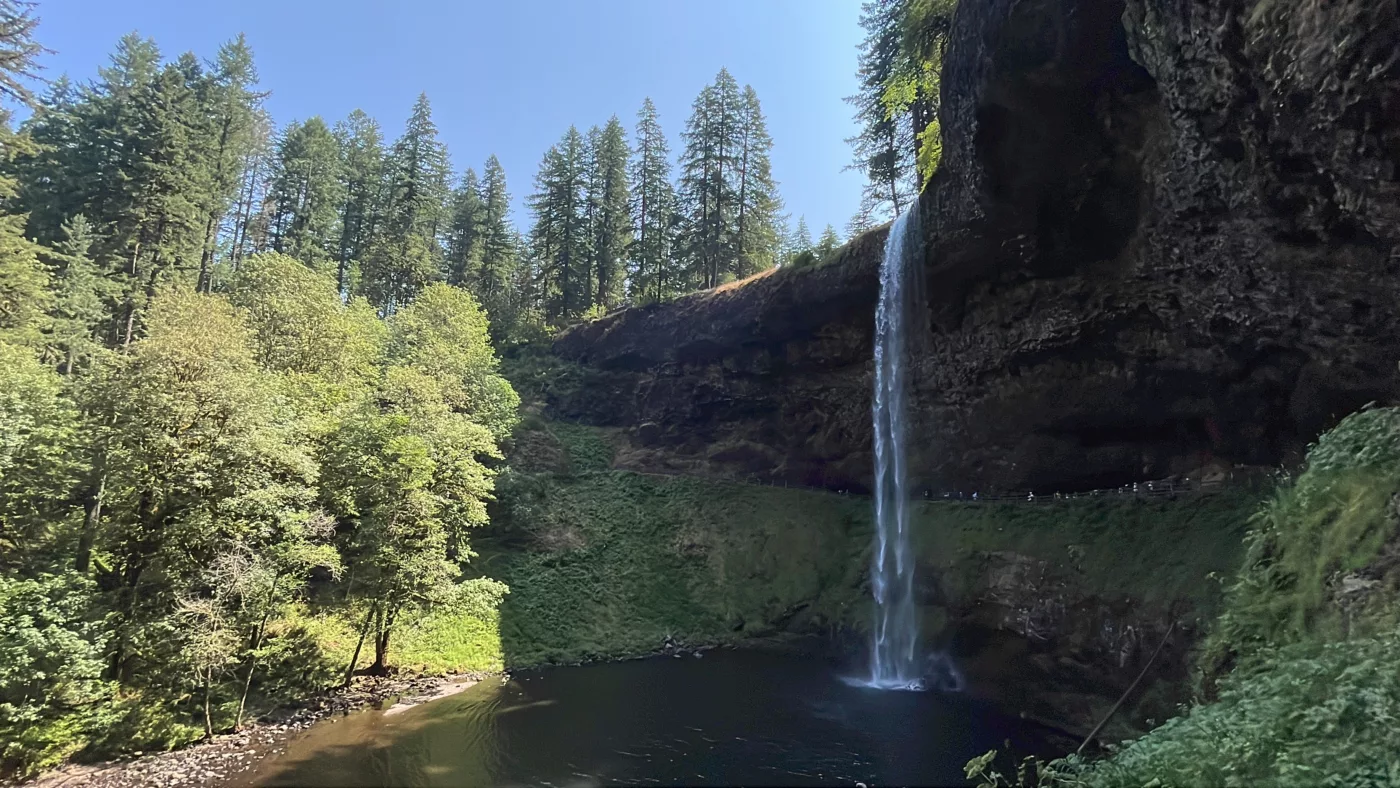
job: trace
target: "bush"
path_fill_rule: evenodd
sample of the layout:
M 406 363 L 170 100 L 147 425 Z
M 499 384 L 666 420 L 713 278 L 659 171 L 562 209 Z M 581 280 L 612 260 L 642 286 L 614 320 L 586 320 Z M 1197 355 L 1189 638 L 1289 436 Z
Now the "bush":
M 1292 484 L 1284 486 L 1256 517 L 1248 537 L 1245 565 L 1228 591 L 1224 611 L 1202 647 L 1202 688 L 1208 695 L 1216 678 L 1235 665 L 1246 665 L 1260 649 L 1308 641 L 1325 641 L 1386 631 L 1396 623 L 1395 601 L 1400 574 L 1376 561 L 1400 533 L 1395 502 L 1400 491 L 1400 408 L 1365 410 L 1348 417 L 1311 447 L 1305 472 Z M 1347 606 L 1339 604 L 1347 578 L 1372 591 L 1347 600 Z
M 1148 785 L 1197 786 L 1295 785 L 1300 786 L 1390 786 L 1400 777 L 1400 677 L 1394 658 L 1400 651 L 1400 633 L 1391 632 L 1381 636 L 1321 645 L 1308 642 L 1263 654 L 1254 669 L 1237 671 L 1221 682 L 1219 701 L 1195 708 L 1117 751 L 1111 758 L 1090 764 L 1073 758 L 1051 764 L 1049 785 L 1085 784 L 1110 788 Z
M 1400 674 L 1394 658 L 1400 651 L 1400 604 L 1400 510 L 1400 408 L 1366 409 L 1347 418 L 1310 448 L 1304 473 L 1277 493 L 1252 520 L 1244 565 L 1227 592 L 1223 611 L 1198 655 L 1203 701 L 1140 739 L 1118 748 L 1106 759 L 1090 762 L 1072 756 L 1031 771 L 1043 786 L 1241 786 L 1246 785 L 1375 786 L 1400 784 Z M 990 768 L 994 752 L 968 763 L 968 774 L 991 786 L 1010 783 Z
M 27 772 L 61 760 L 86 744 L 82 735 L 88 720 L 84 711 L 107 699 L 111 688 L 99 679 L 103 668 L 99 643 L 99 623 L 87 618 L 92 606 L 93 583 L 77 575 L 42 575 L 35 579 L 0 578 L 0 737 L 5 743 L 0 751 L 4 771 Z

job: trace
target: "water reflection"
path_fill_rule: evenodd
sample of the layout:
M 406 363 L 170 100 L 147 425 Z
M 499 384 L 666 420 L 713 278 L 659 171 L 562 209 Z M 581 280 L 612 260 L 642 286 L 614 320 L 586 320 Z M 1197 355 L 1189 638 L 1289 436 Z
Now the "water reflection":
M 847 686 L 823 663 L 749 652 L 721 652 L 700 659 L 658 659 L 536 672 L 505 681 L 489 680 L 454 696 L 392 716 L 371 711 L 315 727 L 254 777 L 254 784 L 272 786 L 511 786 L 684 785 L 960 784 L 965 760 L 1009 738 L 1019 751 L 1046 751 L 1036 732 L 967 698 L 937 693 L 883 693 Z

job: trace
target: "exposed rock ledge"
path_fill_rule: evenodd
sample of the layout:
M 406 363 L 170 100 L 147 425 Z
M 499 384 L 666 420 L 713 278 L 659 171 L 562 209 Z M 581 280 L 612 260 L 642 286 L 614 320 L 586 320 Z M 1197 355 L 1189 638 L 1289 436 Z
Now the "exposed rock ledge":
M 929 327 L 917 344 L 915 477 L 932 489 L 1069 489 L 1112 485 L 1187 471 L 1210 459 L 1264 465 L 1291 461 L 1319 431 L 1366 402 L 1400 400 L 1400 324 L 1393 317 L 1400 295 L 1400 14 L 1393 0 L 983 0 L 959 5 L 943 81 L 944 165 L 923 197 Z M 811 271 L 782 271 L 666 305 L 625 310 L 564 333 L 553 348 L 591 371 L 591 385 L 549 403 L 556 415 L 623 430 L 622 467 L 765 478 L 844 489 L 869 486 L 871 331 L 884 229 L 853 240 L 837 262 Z

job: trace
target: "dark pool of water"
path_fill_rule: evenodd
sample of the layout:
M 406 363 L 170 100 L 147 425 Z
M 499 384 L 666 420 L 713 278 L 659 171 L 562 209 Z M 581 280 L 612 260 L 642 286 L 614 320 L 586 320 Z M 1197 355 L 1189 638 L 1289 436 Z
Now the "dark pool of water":
M 844 784 L 963 785 L 963 763 L 993 747 L 1049 755 L 1051 748 L 1036 728 L 962 695 L 871 690 L 846 684 L 830 666 L 820 661 L 757 652 L 721 651 L 700 658 L 663 658 L 523 673 L 505 681 L 492 678 L 457 695 L 391 715 L 370 711 L 315 726 L 259 771 L 254 784 L 270 786 L 392 786 L 833 785 Z

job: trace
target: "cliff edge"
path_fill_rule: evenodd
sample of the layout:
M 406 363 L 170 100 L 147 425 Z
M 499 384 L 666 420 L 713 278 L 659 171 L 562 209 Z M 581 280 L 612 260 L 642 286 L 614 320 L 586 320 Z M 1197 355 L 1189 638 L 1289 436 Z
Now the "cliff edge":
M 1383 0 L 987 0 L 959 5 L 943 77 L 944 164 L 922 196 L 928 328 L 915 341 L 913 478 L 930 490 L 1085 489 L 1192 472 L 1209 463 L 1267 465 L 1295 461 L 1319 433 L 1367 401 L 1400 401 L 1400 326 L 1390 317 L 1400 286 L 1400 13 Z M 884 228 L 855 239 L 826 266 L 773 272 L 665 304 L 625 310 L 562 333 L 552 352 L 587 369 L 591 384 L 548 401 L 554 416 L 621 429 L 618 467 L 764 479 L 858 491 L 869 487 L 872 329 Z

